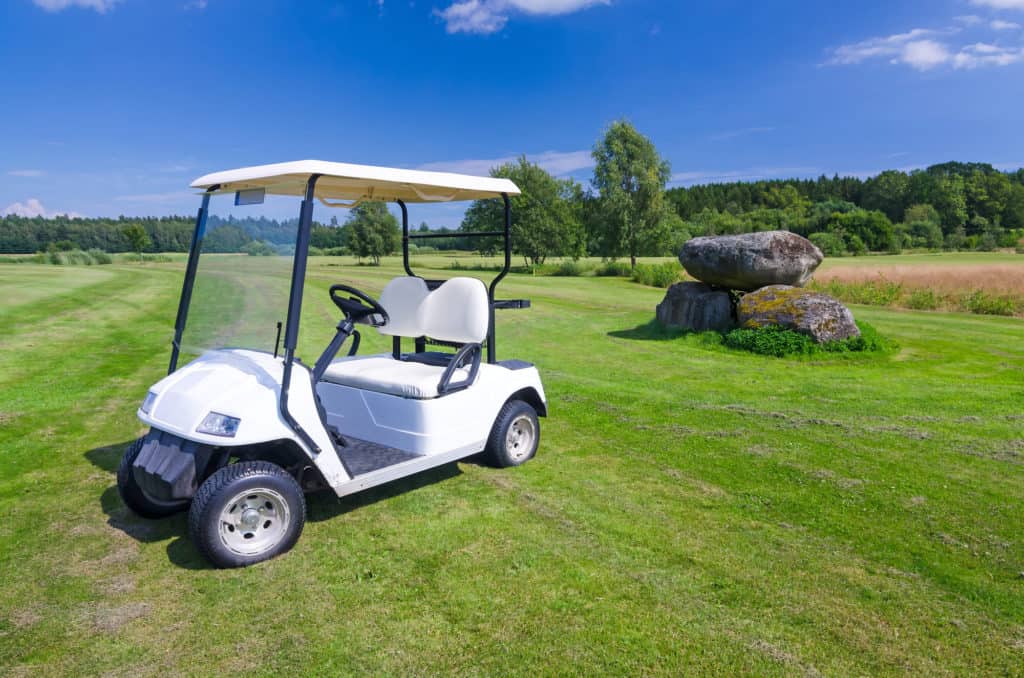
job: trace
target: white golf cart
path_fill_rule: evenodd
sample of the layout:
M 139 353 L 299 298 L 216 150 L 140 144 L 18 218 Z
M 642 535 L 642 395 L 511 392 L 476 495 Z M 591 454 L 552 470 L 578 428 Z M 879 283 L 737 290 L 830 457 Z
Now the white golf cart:
M 329 487 L 340 497 L 478 454 L 497 467 L 517 466 L 534 456 L 539 440 L 538 416 L 546 416 L 546 401 L 538 371 L 529 362 L 495 359 L 495 309 L 529 307 L 528 300 L 497 300 L 494 291 L 511 266 L 510 197 L 520 192 L 510 180 L 315 161 L 298 161 L 219 172 L 199 178 L 191 186 L 203 191 L 180 298 L 168 375 L 150 389 L 137 413 L 151 431 L 128 448 L 118 470 L 118 488 L 125 503 L 139 515 L 154 518 L 189 509 L 189 534 L 200 552 L 217 567 L 235 567 L 256 563 L 291 549 L 301 534 L 305 517 L 304 492 Z M 350 207 L 367 200 L 395 202 L 402 210 L 404 276 L 388 281 L 378 299 L 342 283 L 329 287 L 330 299 L 342 315 L 332 339 L 311 366 L 296 356 L 315 201 L 325 208 Z M 502 239 L 505 265 L 488 286 L 476 278 L 456 277 L 443 281 L 418 278 L 410 268 L 410 241 L 444 235 L 423 230 L 410 234 L 406 204 L 489 199 L 504 200 L 504 230 L 468 235 Z M 277 256 L 258 257 L 208 253 L 199 260 L 206 239 L 212 248 L 245 223 L 267 229 L 268 220 L 239 220 L 233 212 L 273 201 L 279 210 L 301 197 L 298 221 L 283 222 L 294 228 L 294 241 L 278 245 Z M 359 325 L 371 326 L 390 339 L 390 352 L 359 356 Z M 211 200 L 229 204 L 232 217 L 211 216 Z M 198 356 L 178 370 L 179 354 Z M 186 341 L 189 333 L 208 333 L 207 340 Z M 403 352 L 403 339 L 412 339 L 411 351 Z M 338 358 L 342 346 L 351 340 L 347 355 Z M 283 324 L 283 352 L 278 355 Z M 276 289 L 282 304 L 273 303 Z

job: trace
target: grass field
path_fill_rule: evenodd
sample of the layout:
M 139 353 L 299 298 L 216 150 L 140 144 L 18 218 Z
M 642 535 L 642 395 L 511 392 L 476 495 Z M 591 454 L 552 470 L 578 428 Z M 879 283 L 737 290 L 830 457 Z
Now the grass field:
M 532 359 L 542 371 L 551 407 L 537 458 L 522 468 L 498 471 L 465 462 L 340 501 L 326 494 L 311 497 L 307 527 L 295 550 L 283 557 L 242 571 L 212 571 L 190 546 L 182 516 L 154 523 L 127 513 L 114 487 L 114 470 L 126 444 L 143 432 L 133 412 L 165 368 L 181 274 L 179 263 L 89 266 L 0 266 L 0 405 L 0 675 L 150 675 L 243 672 L 259 674 L 807 674 L 1022 675 L 1024 660 L 1024 319 L 855 307 L 854 312 L 901 346 L 892 356 L 773 359 L 729 351 L 693 335 L 666 339 L 648 325 L 664 292 L 617 278 L 510 277 L 500 296 L 533 299 L 534 309 L 499 315 L 498 357 Z M 313 261 L 300 352 L 311 363 L 338 321 L 325 292 L 331 282 L 349 282 L 375 293 L 400 269 L 392 259 L 380 269 Z M 366 338 L 366 352 L 386 347 L 382 338 Z M 446 268 L 442 257 L 416 260 Z

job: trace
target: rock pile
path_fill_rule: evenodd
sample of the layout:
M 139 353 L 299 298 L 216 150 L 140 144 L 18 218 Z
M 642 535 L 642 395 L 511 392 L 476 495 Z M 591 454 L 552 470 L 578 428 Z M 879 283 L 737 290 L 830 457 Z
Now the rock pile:
M 673 285 L 657 308 L 657 318 L 663 325 L 697 331 L 725 331 L 734 327 L 755 328 L 776 325 L 807 334 L 820 343 L 859 336 L 859 331 L 848 308 L 830 296 L 802 289 L 823 259 L 821 251 L 807 239 L 787 231 L 772 231 L 739 235 L 695 238 L 685 244 L 679 256 L 680 261 L 688 273 L 701 282 L 686 282 Z M 741 297 L 733 309 L 733 295 Z

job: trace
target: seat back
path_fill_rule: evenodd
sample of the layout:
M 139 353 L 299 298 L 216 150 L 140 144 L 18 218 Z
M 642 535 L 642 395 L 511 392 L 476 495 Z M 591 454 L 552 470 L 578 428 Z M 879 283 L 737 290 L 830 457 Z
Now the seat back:
M 465 344 L 470 343 L 482 343 L 486 337 L 489 328 L 490 310 L 486 287 L 483 282 L 474 278 L 461 277 L 450 279 L 429 294 L 422 308 L 425 335 L 438 340 Z
M 430 292 L 423 278 L 411 277 L 396 277 L 386 285 L 379 298 L 380 303 L 388 313 L 389 319 L 387 323 L 378 329 L 382 334 L 392 336 L 415 337 L 424 336 L 424 331 L 421 319 L 421 308 Z
M 479 279 L 464 277 L 452 278 L 433 291 L 429 291 L 424 280 L 417 277 L 398 277 L 389 282 L 382 292 L 379 301 L 388 312 L 389 322 L 378 330 L 388 336 L 416 337 L 427 336 L 437 340 L 461 343 L 482 343 L 486 337 L 489 325 L 490 310 L 486 287 Z

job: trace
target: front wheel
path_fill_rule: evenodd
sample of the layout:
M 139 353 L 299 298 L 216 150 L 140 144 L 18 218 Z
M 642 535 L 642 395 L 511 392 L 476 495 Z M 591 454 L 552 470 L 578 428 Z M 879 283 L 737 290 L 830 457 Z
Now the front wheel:
M 133 465 L 143 446 L 145 438 L 139 438 L 127 448 L 122 458 L 117 471 L 117 483 L 118 491 L 123 501 L 133 512 L 142 517 L 154 519 L 166 517 L 182 511 L 188 507 L 189 500 L 181 500 L 163 501 L 152 497 L 137 483 L 133 471 Z
M 537 413 L 531 405 L 521 400 L 509 400 L 501 409 L 492 428 L 484 453 L 484 459 L 491 465 L 502 468 L 522 465 L 535 455 L 539 443 L 540 431 Z
M 215 472 L 200 487 L 193 500 L 189 516 L 190 537 L 199 551 L 215 566 L 224 568 L 248 566 L 274 557 L 291 549 L 297 541 L 304 527 L 306 507 L 303 492 L 293 477 L 277 465 L 268 462 L 256 461 L 231 464 Z

